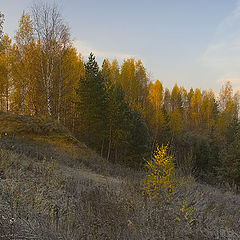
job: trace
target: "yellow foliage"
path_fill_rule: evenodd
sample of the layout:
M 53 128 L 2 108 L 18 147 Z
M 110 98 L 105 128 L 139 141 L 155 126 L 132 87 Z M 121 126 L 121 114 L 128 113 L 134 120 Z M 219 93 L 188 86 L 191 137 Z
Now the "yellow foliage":
M 159 111 L 161 107 L 163 96 L 163 87 L 160 81 L 158 79 L 154 84 L 152 83 L 149 84 L 149 100 L 152 105 L 153 106 L 155 111 Z
M 195 208 L 186 200 L 188 199 L 184 199 L 182 203 L 180 209 L 179 207 L 179 212 L 177 214 L 176 220 L 179 221 L 183 221 L 191 225 L 193 225 L 195 223 L 196 219 L 192 218 L 193 212 L 194 214 Z
M 181 132 L 183 127 L 182 118 L 181 114 L 178 108 L 176 106 L 171 114 L 170 112 L 170 119 L 169 124 L 171 131 L 173 134 L 177 134 Z
M 146 194 L 151 197 L 157 199 L 166 198 L 170 200 L 175 188 L 174 179 L 175 172 L 173 160 L 174 159 L 172 155 L 168 155 L 167 153 L 168 145 L 164 146 L 162 145 L 161 147 L 157 146 L 155 153 L 154 153 L 151 161 L 147 161 L 146 165 L 149 171 L 149 172 L 143 181 L 144 185 L 144 192 L 142 193 Z

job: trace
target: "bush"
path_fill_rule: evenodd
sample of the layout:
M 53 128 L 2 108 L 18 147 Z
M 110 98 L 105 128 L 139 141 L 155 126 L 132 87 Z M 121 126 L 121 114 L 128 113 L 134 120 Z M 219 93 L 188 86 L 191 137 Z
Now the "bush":
M 174 164 L 173 162 L 174 158 L 172 155 L 168 155 L 167 153 L 168 145 L 164 146 L 162 145 L 161 147 L 157 146 L 155 153 L 154 153 L 151 161 L 147 161 L 146 167 L 148 168 L 149 172 L 145 179 L 143 180 L 144 184 L 144 193 L 145 193 L 152 198 L 159 199 L 157 200 L 164 198 L 170 199 L 172 194 L 174 193 L 174 181 L 175 171 Z

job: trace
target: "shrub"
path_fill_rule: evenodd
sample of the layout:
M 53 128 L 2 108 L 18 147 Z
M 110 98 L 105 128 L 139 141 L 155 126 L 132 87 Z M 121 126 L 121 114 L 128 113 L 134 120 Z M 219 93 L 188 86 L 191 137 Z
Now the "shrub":
M 146 167 L 147 167 L 149 172 L 143 181 L 144 185 L 144 194 L 146 194 L 152 198 L 156 199 L 158 200 L 163 198 L 166 199 L 171 199 L 171 197 L 174 192 L 175 185 L 174 182 L 175 171 L 174 164 L 173 162 L 174 158 L 172 155 L 168 155 L 167 153 L 168 145 L 164 146 L 162 145 L 161 147 L 157 146 L 155 151 L 153 154 L 152 160 L 148 161 L 145 162 L 147 162 Z

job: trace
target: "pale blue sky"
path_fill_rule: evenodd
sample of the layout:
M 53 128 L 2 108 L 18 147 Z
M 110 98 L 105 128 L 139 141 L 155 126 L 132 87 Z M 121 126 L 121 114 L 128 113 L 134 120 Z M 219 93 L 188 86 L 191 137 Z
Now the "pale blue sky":
M 240 89 L 240 0 L 120 0 L 59 0 L 54 1 L 59 4 L 66 22 L 70 26 L 73 40 L 77 48 L 85 57 L 92 50 L 98 58 L 100 66 L 103 57 L 116 58 L 121 62 L 124 58 L 132 56 L 141 59 L 151 76 L 152 80 L 159 79 L 166 86 L 171 88 L 176 82 L 189 89 L 191 87 L 205 89 L 212 88 L 217 93 L 223 81 L 231 80 L 235 89 Z M 34 1 L 30 0 L 0 0 L 0 9 L 5 15 L 4 31 L 12 37 L 17 28 L 18 22 L 24 8 L 27 12 Z

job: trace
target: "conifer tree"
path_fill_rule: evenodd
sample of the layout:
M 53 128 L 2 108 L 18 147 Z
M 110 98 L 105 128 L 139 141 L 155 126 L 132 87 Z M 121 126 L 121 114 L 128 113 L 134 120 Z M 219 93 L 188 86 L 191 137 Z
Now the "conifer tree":
M 106 95 L 103 77 L 100 71 L 94 55 L 91 52 L 88 61 L 85 65 L 85 75 L 81 77 L 79 82 L 79 86 L 77 90 L 77 95 L 78 93 L 80 99 L 78 104 L 79 110 L 81 114 L 80 118 L 86 131 L 88 144 L 92 144 L 90 139 L 94 139 L 94 141 L 103 141 L 104 139 L 106 128 L 105 130 L 106 107 Z
M 108 122 L 108 144 L 107 159 L 109 159 L 111 155 L 111 150 L 114 150 L 114 160 L 118 162 L 119 154 L 118 155 L 119 149 L 121 149 L 126 148 L 126 144 L 129 133 L 129 129 L 131 124 L 129 117 L 131 112 L 129 105 L 125 102 L 124 96 L 124 92 L 121 87 L 120 85 L 117 85 L 112 87 L 107 91 L 108 101 L 107 124 Z
M 136 110 L 131 112 L 130 119 L 130 132 L 128 142 L 129 151 L 128 158 L 131 159 L 131 166 L 137 167 L 141 167 L 142 166 L 144 157 L 149 159 L 151 148 L 151 141 L 152 141 L 151 137 L 149 133 L 149 130 L 140 112 Z
M 220 175 L 223 181 L 227 182 L 230 184 L 235 184 L 240 185 L 240 123 L 238 119 L 234 118 L 231 122 L 227 128 L 226 135 L 227 144 L 226 144 L 225 148 L 223 148 L 220 154 L 221 166 L 219 170 Z

